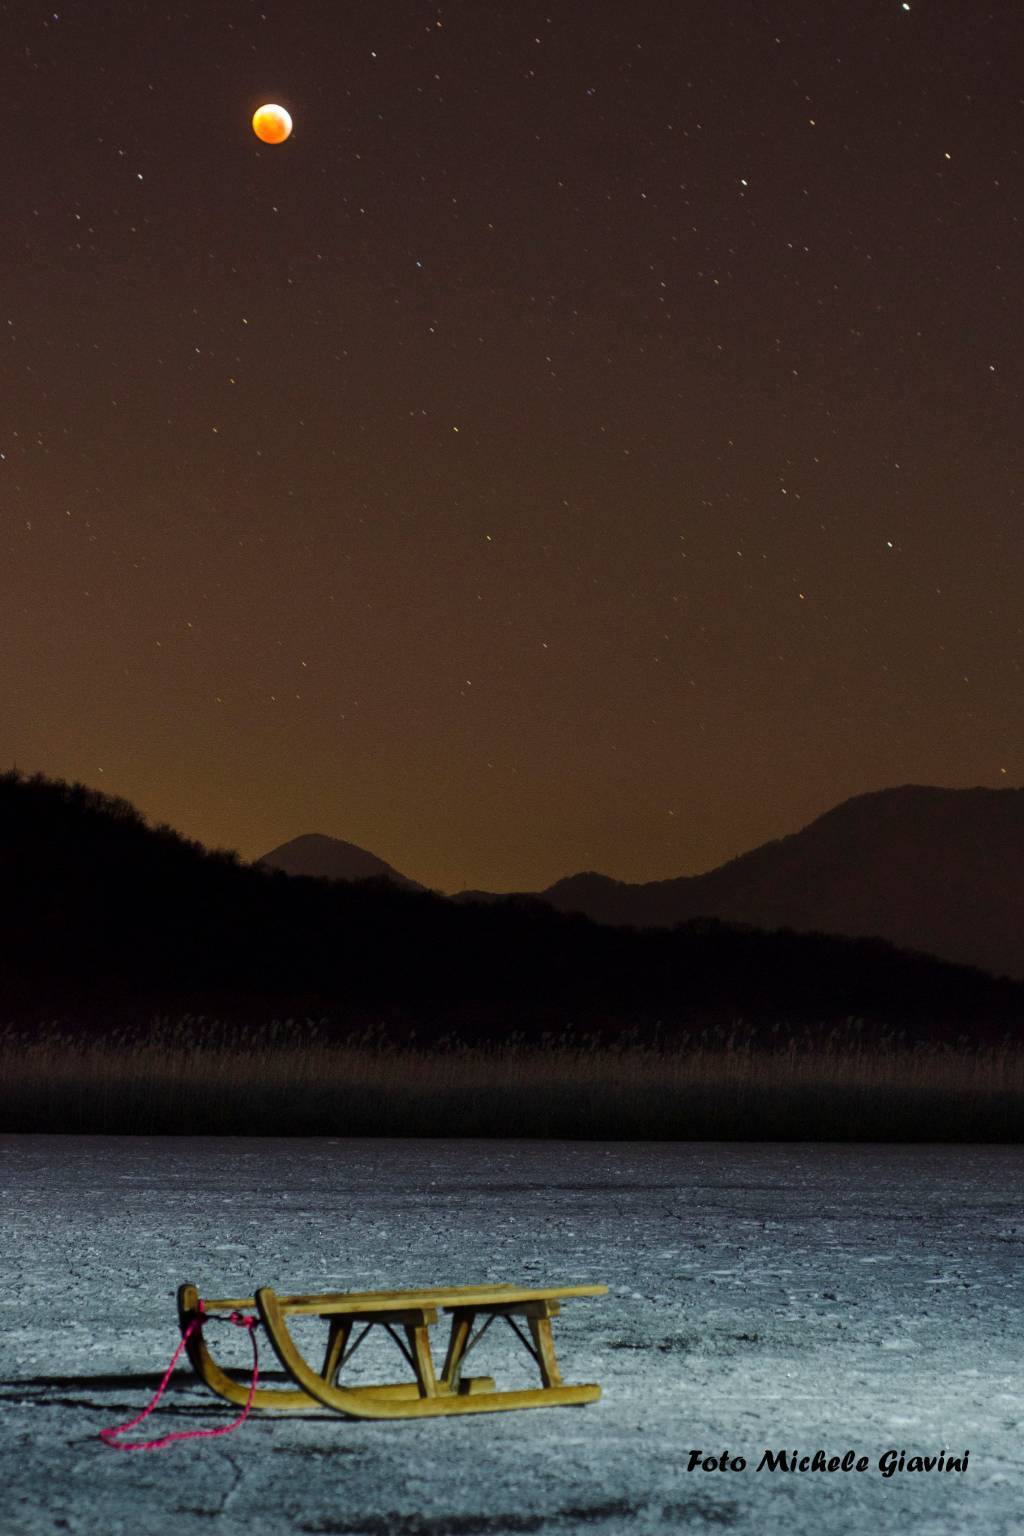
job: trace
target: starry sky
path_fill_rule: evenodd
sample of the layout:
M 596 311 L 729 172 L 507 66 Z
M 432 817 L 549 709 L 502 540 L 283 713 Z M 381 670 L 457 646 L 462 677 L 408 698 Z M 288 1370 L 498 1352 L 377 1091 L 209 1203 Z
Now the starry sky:
M 1024 17 L 1016 0 L 714 0 L 545 0 L 358 0 L 115 0 L 1 3 L 6 114 L 0 303 L 0 759 L 129 798 L 150 820 L 249 859 L 304 831 L 352 840 L 434 888 L 538 889 L 581 868 L 638 881 L 698 872 L 799 827 L 850 795 L 902 783 L 1008 786 L 1024 783 L 1021 345 Z M 288 143 L 261 145 L 249 123 L 267 100 L 292 112 Z

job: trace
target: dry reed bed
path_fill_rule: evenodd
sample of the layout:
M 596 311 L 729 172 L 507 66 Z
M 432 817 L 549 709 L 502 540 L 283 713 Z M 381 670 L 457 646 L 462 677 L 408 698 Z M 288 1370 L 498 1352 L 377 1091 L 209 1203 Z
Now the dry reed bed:
M 60 1031 L 0 1034 L 0 1129 L 7 1131 L 144 1134 L 507 1136 L 632 1139 L 1020 1141 L 1024 1116 L 1024 1049 L 1010 1044 L 995 1047 L 870 1045 L 832 1033 L 823 1040 L 781 1040 L 769 1051 L 737 1036 L 685 1040 L 668 1049 L 559 1041 L 538 1046 L 519 1041 L 491 1048 L 405 1049 L 370 1038 L 339 1045 L 321 1040 L 314 1026 L 286 1024 L 232 1041 L 200 1020 L 185 1019 L 172 1026 L 157 1020 L 153 1039 L 110 1038 L 85 1042 Z

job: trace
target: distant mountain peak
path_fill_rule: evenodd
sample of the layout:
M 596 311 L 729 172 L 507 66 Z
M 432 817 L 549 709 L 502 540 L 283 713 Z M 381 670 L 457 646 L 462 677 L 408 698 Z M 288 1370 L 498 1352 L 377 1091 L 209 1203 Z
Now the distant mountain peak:
M 1024 788 L 951 788 L 909 784 L 858 794 L 829 809 L 796 832 L 766 842 L 706 873 L 632 884 L 589 872 L 566 877 L 538 894 L 561 911 L 577 911 L 599 922 L 620 926 L 671 926 L 701 917 L 774 929 L 784 927 L 856 937 L 879 936 L 898 946 L 1015 977 L 1024 977 L 1024 938 L 1019 915 L 1024 909 Z
M 629 884 L 597 871 L 586 870 L 562 878 L 544 892 L 547 897 L 553 891 L 568 893 L 580 891 L 590 888 L 605 889 L 609 888 L 624 889 Z
M 397 871 L 389 864 L 372 853 L 352 843 L 319 833 L 304 833 L 278 846 L 253 862 L 266 867 L 280 870 L 289 875 L 302 875 L 320 878 L 352 881 L 373 878 L 384 878 L 405 889 L 424 890 L 424 886 Z

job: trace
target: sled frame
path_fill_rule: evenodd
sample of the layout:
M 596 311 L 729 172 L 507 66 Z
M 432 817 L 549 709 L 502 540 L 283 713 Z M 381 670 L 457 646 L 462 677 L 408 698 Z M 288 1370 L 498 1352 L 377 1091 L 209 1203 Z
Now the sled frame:
M 279 1388 L 257 1387 L 252 1397 L 252 1408 L 296 1413 L 328 1409 L 349 1417 L 369 1419 L 417 1418 L 560 1405 L 581 1405 L 601 1398 L 598 1384 L 565 1385 L 556 1357 L 551 1324 L 565 1298 L 607 1294 L 606 1285 L 519 1288 L 503 1284 L 393 1291 L 278 1296 L 272 1288 L 262 1286 L 252 1298 L 201 1299 L 195 1285 L 187 1282 L 178 1291 L 179 1322 L 183 1335 L 198 1316 L 255 1312 L 291 1385 Z M 465 1359 L 498 1318 L 511 1328 L 538 1368 L 541 1386 L 522 1390 L 496 1390 L 493 1377 L 464 1375 Z M 371 1385 L 343 1385 L 342 1372 L 372 1327 L 382 1327 L 395 1342 L 411 1371 L 411 1379 Z M 185 1345 L 194 1371 L 211 1391 L 239 1407 L 249 1400 L 249 1386 L 227 1374 L 212 1356 L 202 1326 L 191 1331 Z M 316 1315 L 328 1324 L 326 1349 L 319 1370 L 309 1363 L 296 1344 L 286 1319 L 299 1315 Z M 447 1348 L 440 1374 L 435 1369 L 429 1334 L 442 1310 L 451 1318 Z

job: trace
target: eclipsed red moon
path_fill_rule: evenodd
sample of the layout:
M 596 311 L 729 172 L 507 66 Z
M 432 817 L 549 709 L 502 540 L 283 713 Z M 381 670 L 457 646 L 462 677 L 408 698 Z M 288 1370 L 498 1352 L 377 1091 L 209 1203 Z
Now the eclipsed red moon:
M 289 136 L 292 130 L 292 119 L 287 109 L 275 104 L 266 104 L 259 107 L 254 114 L 252 121 L 253 131 L 262 142 L 269 144 L 283 143 Z

